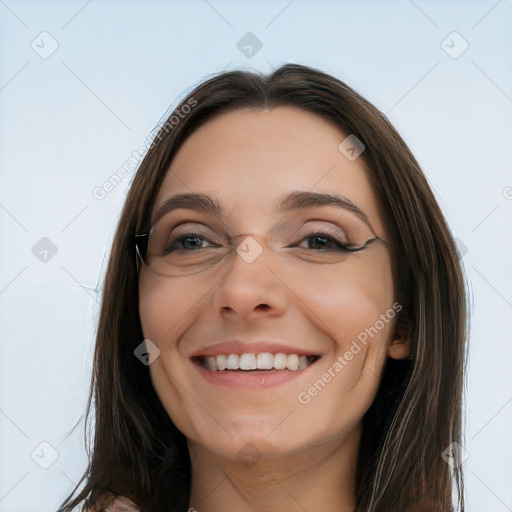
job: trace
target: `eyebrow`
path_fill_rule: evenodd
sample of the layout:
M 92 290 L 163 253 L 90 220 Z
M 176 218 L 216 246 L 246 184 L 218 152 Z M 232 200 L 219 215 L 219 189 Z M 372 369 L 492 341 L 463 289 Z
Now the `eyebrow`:
M 371 227 L 369 220 L 365 213 L 353 202 L 348 198 L 342 195 L 307 191 L 295 191 L 280 197 L 274 204 L 275 211 L 281 213 L 321 206 L 332 206 L 349 210 L 353 212 Z M 158 209 L 153 219 L 152 226 L 164 215 L 176 209 L 184 208 L 196 210 L 201 212 L 218 216 L 222 215 L 223 211 L 222 207 L 217 199 L 204 194 L 192 193 L 186 193 L 173 196 L 167 199 Z

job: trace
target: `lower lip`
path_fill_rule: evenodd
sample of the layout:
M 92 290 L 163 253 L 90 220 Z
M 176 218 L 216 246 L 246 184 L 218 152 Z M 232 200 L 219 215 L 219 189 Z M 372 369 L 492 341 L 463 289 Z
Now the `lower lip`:
M 209 383 L 217 385 L 240 388 L 266 388 L 278 385 L 292 380 L 302 375 L 318 362 L 317 360 L 306 367 L 296 371 L 286 370 L 262 371 L 235 371 L 231 370 L 213 371 L 208 370 L 196 363 L 191 363 L 197 368 L 199 372 Z

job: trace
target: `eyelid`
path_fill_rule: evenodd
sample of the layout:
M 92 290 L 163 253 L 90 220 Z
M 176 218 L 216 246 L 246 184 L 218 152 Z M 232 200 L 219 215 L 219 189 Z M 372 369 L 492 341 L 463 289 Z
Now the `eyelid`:
M 217 234 L 212 229 L 202 222 L 198 221 L 192 221 L 188 220 L 180 222 L 173 226 L 170 231 L 169 236 L 175 237 L 176 236 L 186 235 L 190 231 L 199 232 L 205 236 L 214 236 Z M 186 227 L 182 228 L 182 226 L 185 226 L 192 223 L 193 227 Z M 210 232 L 214 235 L 209 235 L 208 232 Z
M 295 243 L 299 243 L 305 240 L 314 236 L 323 237 L 331 240 L 335 243 L 342 245 L 342 246 L 348 243 L 347 235 L 341 230 L 333 226 L 327 226 L 329 227 L 315 228 L 311 228 L 306 231 L 303 235 L 297 237 L 298 241 Z
M 345 230 L 334 222 L 325 220 L 316 219 L 307 221 L 297 229 L 294 232 L 294 237 L 300 237 L 301 239 L 316 232 L 320 232 L 338 238 L 343 239 L 339 241 L 344 241 L 347 237 L 347 234 Z M 321 226 L 317 225 L 308 225 L 312 222 L 321 223 L 323 224 Z M 304 235 L 300 235 L 301 232 Z
M 346 230 L 339 225 L 334 219 L 330 219 L 315 216 L 315 217 L 300 218 L 295 218 L 273 226 L 268 233 L 271 236 L 276 236 L 291 229 L 294 237 L 302 230 L 308 229 L 310 233 L 318 227 L 309 225 L 312 223 L 320 223 L 323 225 L 317 228 L 323 231 L 328 230 L 329 234 L 345 238 L 348 236 Z M 187 218 L 173 222 L 169 231 L 169 236 L 175 237 L 185 234 L 189 231 L 198 231 L 206 237 L 222 238 L 228 240 L 232 240 L 245 234 L 242 234 L 229 236 L 226 232 L 226 227 L 223 223 L 219 223 L 213 219 L 204 220 L 194 219 L 187 216 Z M 180 228 L 190 224 L 192 226 Z
M 305 228 L 310 229 L 316 229 L 316 227 L 309 225 L 312 223 L 320 223 L 323 225 L 320 229 L 336 230 L 344 233 L 344 229 L 335 222 L 331 220 L 319 219 L 309 219 L 305 221 L 299 229 Z

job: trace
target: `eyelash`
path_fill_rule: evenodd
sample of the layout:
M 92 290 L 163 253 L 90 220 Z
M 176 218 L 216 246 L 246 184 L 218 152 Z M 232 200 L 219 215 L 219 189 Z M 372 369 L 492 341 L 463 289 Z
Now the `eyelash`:
M 198 233 L 190 232 L 179 236 L 170 241 L 165 248 L 165 254 L 168 254 L 176 250 L 180 250 L 188 252 L 194 252 L 202 248 L 189 250 L 177 247 L 182 241 L 188 238 L 197 238 L 208 242 L 213 245 L 216 245 L 212 241 L 203 235 Z M 316 237 L 319 238 L 323 238 L 335 244 L 336 248 L 324 249 L 308 249 L 310 250 L 314 250 L 322 252 L 330 252 L 335 251 L 348 252 L 349 250 L 346 246 L 336 238 L 326 232 L 320 231 L 315 231 L 303 237 L 300 241 L 301 242 L 307 239 Z

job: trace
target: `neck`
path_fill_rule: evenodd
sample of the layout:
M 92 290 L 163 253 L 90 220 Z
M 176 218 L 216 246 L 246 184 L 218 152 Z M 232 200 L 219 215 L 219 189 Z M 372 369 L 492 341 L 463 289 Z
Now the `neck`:
M 360 428 L 356 428 L 344 439 L 306 448 L 297 453 L 277 458 L 263 457 L 252 465 L 242 461 L 225 458 L 189 440 L 189 446 L 192 468 L 191 494 L 189 504 L 190 509 L 200 512 L 268 512 L 268 510 L 278 510 L 282 512 L 295 512 L 300 509 L 310 512 L 353 512 L 355 508 L 355 475 L 360 434 Z

